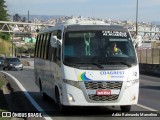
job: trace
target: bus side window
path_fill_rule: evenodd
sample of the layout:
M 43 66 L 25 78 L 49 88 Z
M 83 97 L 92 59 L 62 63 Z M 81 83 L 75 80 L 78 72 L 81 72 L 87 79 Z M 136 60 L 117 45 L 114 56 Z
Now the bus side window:
M 56 58 L 59 62 L 61 59 L 61 46 L 58 42 L 56 50 Z
M 43 37 L 41 48 L 41 58 L 44 59 L 45 46 L 46 40 L 45 41 L 46 37 L 46 34 L 44 34 Z
M 39 43 L 40 35 L 38 35 L 36 41 L 35 49 L 34 53 L 34 57 L 37 58 L 38 56 L 38 47 Z
M 41 51 L 42 45 L 43 35 L 41 34 L 40 36 L 38 48 L 38 57 L 39 59 L 41 55 Z
M 56 57 L 56 53 L 57 49 L 58 48 L 52 47 L 52 53 L 51 54 L 52 58 L 51 56 L 51 61 L 56 62 L 57 61 Z
M 61 30 L 58 30 L 57 33 L 57 37 L 60 41 L 61 37 Z
M 45 61 L 46 59 L 47 53 L 47 49 L 48 39 L 49 35 L 48 37 L 49 34 L 46 34 L 44 46 L 44 50 L 43 57 Z
M 50 54 L 49 52 L 50 59 L 49 57 L 50 61 L 51 61 L 55 62 L 56 60 L 56 48 L 57 50 L 55 42 L 53 38 L 53 36 L 56 36 L 57 35 L 57 31 L 53 31 L 51 34 L 50 45 Z
M 52 61 L 52 56 L 53 52 L 52 54 L 53 51 L 51 45 L 49 43 L 49 47 L 48 56 L 48 60 L 51 61 Z
M 49 58 L 47 58 L 51 61 L 55 62 L 60 61 L 61 57 L 60 59 L 61 51 L 61 47 L 59 43 L 55 44 L 55 43 L 52 39 L 53 36 L 57 36 L 57 37 L 60 41 L 61 37 L 61 31 L 60 30 L 56 31 L 52 31 L 54 32 L 50 33 L 49 37 L 49 41 L 48 44 L 49 42 L 48 48 L 49 48 L 48 52 L 49 50 L 48 55 Z
M 46 45 L 46 60 L 49 60 L 49 56 L 51 52 L 50 40 L 51 38 L 51 32 L 50 34 L 49 32 L 48 36 L 47 40 L 48 38 Z

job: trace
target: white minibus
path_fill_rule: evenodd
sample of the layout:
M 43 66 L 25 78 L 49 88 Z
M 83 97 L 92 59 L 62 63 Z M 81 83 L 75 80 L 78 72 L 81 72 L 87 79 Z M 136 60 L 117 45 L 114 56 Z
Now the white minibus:
M 133 43 L 134 43 L 132 38 L 127 28 L 123 27 L 124 26 L 106 24 L 105 22 L 101 21 L 94 20 L 81 18 L 72 18 L 56 25 L 53 27 L 38 33 L 35 51 L 34 68 L 36 83 L 39 87 L 45 99 L 48 96 L 52 98 L 58 105 L 60 110 L 65 111 L 66 107 L 77 106 L 120 106 L 121 111 L 127 112 L 131 110 L 131 105 L 137 104 L 139 92 L 139 68 L 136 51 Z

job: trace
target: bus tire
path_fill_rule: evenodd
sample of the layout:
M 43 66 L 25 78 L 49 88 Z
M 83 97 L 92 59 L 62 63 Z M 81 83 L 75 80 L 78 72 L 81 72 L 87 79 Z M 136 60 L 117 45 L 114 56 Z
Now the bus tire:
M 42 98 L 44 101 L 48 100 L 48 95 L 47 94 L 43 92 L 41 80 L 39 80 L 39 84 L 40 92 L 42 92 Z
M 40 78 L 39 80 L 39 85 L 40 93 L 42 90 L 42 84 Z
M 128 105 L 124 106 L 120 106 L 122 112 L 130 112 L 131 108 L 131 105 Z
M 45 93 L 42 91 L 42 97 L 44 101 L 48 100 L 49 98 L 49 96 Z
M 60 94 L 58 88 L 56 87 L 55 91 L 56 103 L 59 111 L 63 113 L 67 113 L 67 106 L 62 105 L 60 101 Z

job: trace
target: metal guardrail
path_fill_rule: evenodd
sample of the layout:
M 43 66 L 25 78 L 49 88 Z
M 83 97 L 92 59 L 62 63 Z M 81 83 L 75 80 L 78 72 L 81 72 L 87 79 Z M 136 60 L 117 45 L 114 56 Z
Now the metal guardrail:
M 160 31 L 156 31 L 152 30 L 153 31 L 145 30 L 139 30 L 138 32 L 140 36 L 141 34 L 141 36 L 144 41 L 147 41 L 150 40 L 148 41 L 153 40 L 160 40 Z M 136 37 L 136 31 L 134 30 L 129 30 L 133 38 Z

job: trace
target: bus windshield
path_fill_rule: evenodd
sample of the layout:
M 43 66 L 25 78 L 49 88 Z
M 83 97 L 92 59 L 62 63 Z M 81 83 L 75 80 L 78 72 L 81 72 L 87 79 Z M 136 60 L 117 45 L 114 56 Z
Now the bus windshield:
M 97 64 L 108 65 L 112 63 L 116 64 L 120 64 L 124 63 L 127 65 L 136 65 L 137 61 L 134 47 L 132 41 L 132 40 L 128 32 L 122 31 L 118 31 L 100 30 L 84 30 L 80 31 L 66 31 L 64 35 L 63 50 L 63 60 L 64 64 L 69 65 L 84 64 L 88 64 L 92 63 Z

